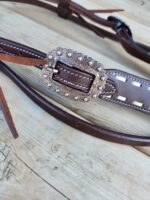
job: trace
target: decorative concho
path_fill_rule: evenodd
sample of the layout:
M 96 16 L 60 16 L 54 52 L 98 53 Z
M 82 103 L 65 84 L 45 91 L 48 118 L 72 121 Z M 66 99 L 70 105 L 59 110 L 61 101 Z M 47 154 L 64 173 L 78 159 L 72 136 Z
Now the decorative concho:
M 49 63 L 48 65 L 43 66 L 43 75 L 44 81 L 47 85 L 50 90 L 57 93 L 58 94 L 67 98 L 69 98 L 75 101 L 80 101 L 87 102 L 98 97 L 102 92 L 105 87 L 107 76 L 105 71 L 102 65 L 90 57 L 87 56 L 72 50 L 59 47 L 58 48 L 51 51 L 47 56 Z M 88 93 L 83 92 L 65 85 L 54 80 L 53 81 L 53 76 L 55 73 L 59 73 L 59 71 L 55 68 L 56 66 L 58 61 L 59 61 L 71 68 L 75 68 L 86 72 L 90 74 L 94 75 L 95 78 L 91 87 Z

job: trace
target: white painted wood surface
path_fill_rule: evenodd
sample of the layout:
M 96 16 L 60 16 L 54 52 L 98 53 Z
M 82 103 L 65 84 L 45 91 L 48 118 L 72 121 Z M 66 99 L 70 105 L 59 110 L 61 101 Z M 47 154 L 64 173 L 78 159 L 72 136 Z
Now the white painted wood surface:
M 26 200 L 24 199 L 39 200 L 47 199 L 54 200 L 62 200 L 66 199 L 77 200 L 85 199 L 90 200 L 108 200 L 112 199 L 119 200 L 149 200 L 150 192 L 150 148 L 137 148 L 115 144 L 94 138 L 71 128 L 49 115 L 36 105 L 6 77 L 0 72 L 0 84 L 3 89 L 16 125 L 20 138 L 15 141 L 11 136 L 1 111 L 0 114 L 0 200 Z M 55 14 L 36 7 L 11 3 L 0 3 L 0 19 L 1 21 L 0 36 L 20 42 L 46 52 L 58 46 L 73 48 L 81 52 L 88 54 L 105 64 L 105 68 L 115 68 L 120 69 L 145 77 L 149 78 L 150 70 L 149 65 L 130 56 L 124 51 L 120 45 L 110 41 L 100 39 L 91 32 L 80 27 L 68 21 L 58 18 Z M 116 130 L 120 130 L 134 134 L 150 135 L 148 131 L 150 129 L 149 116 L 116 105 L 101 101 L 85 104 L 72 103 L 59 98 L 53 94 L 50 94 L 40 79 L 40 74 L 39 70 L 29 68 L 21 66 L 11 65 L 13 69 L 23 77 L 28 83 L 41 92 L 51 97 L 66 108 L 90 121 Z M 110 1 L 106 0 L 95 0 L 91 1 L 87 0 L 78 0 L 78 2 L 89 8 L 124 8 L 125 12 L 114 14 L 125 20 L 132 28 L 135 38 L 139 41 L 146 43 L 150 45 L 150 12 L 150 5 L 149 1 L 142 1 L 138 0 L 132 1 L 127 0 L 123 1 L 115 0 Z M 112 117 L 107 117 L 111 114 Z

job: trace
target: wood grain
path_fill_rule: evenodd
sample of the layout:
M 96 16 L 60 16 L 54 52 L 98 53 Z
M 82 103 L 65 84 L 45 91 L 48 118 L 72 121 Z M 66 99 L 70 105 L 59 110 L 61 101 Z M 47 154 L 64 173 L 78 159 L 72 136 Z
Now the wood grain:
M 14 168 L 12 177 L 7 179 L 7 175 L 1 175 L 7 166 L 7 162 L 2 162 L 4 153 L 0 153 L 0 199 L 7 200 L 13 199 L 20 200 L 29 198 L 33 200 L 38 199 L 65 199 L 78 200 L 82 199 L 93 200 L 105 199 L 130 200 L 148 200 L 150 193 L 150 171 L 149 167 L 150 163 L 150 148 L 136 148 L 114 144 L 91 137 L 81 132 L 75 130 L 62 123 L 46 113 L 36 105 L 6 77 L 0 72 L 0 84 L 3 89 L 20 137 L 16 142 L 9 136 L 9 130 L 0 112 L 0 145 L 5 146 L 10 145 L 9 150 L 12 158 L 16 163 Z M 55 14 L 36 7 L 11 3 L 0 3 L 0 15 L 1 23 L 0 36 L 20 42 L 46 52 L 58 46 L 72 48 L 89 55 L 104 64 L 105 68 L 117 68 L 146 78 L 150 77 L 150 70 L 149 65 L 130 56 L 124 51 L 120 45 L 110 41 L 100 39 L 91 32 L 80 27 L 68 21 L 58 18 Z M 29 83 L 33 87 L 42 93 L 52 98 L 60 106 L 92 122 L 115 130 L 127 132 L 131 134 L 149 135 L 150 125 L 149 116 L 116 105 L 101 101 L 97 101 L 84 104 L 73 103 L 49 92 L 41 80 L 41 75 L 39 70 L 22 66 L 12 65 L 10 66 Z M 122 1 L 115 0 L 111 1 L 106 0 L 98 1 L 78 0 L 79 3 L 92 9 L 99 8 L 123 8 L 127 11 L 114 14 L 125 20 L 132 28 L 136 39 L 150 45 L 150 33 L 149 19 L 150 15 L 149 11 L 150 5 L 149 1 L 141 1 L 137 0 L 133 2 L 128 0 Z M 104 17 L 108 16 L 103 14 Z

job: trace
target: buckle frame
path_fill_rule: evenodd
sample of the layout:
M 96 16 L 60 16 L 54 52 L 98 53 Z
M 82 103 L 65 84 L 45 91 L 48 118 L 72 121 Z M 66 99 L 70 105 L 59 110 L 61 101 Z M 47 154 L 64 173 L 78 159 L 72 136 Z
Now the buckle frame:
M 98 97 L 102 92 L 105 87 L 106 82 L 107 80 L 107 76 L 105 71 L 102 65 L 93 59 L 92 58 L 70 49 L 67 49 L 59 47 L 55 49 L 48 53 L 47 58 L 49 62 L 49 64 L 43 66 L 43 70 L 42 68 L 43 73 L 44 81 L 51 91 L 60 95 L 71 99 L 77 101 L 87 102 Z M 57 64 L 58 61 L 64 63 L 66 66 L 71 68 L 74 67 L 78 70 L 78 69 L 88 73 L 95 77 L 91 86 L 88 92 L 86 93 L 65 85 L 54 80 L 53 81 L 53 76 L 55 73 L 59 73 L 59 71 L 55 68 Z

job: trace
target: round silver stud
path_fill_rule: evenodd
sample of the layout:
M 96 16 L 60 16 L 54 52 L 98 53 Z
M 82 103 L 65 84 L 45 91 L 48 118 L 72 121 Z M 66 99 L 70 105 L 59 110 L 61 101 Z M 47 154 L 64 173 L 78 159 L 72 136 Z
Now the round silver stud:
M 83 58 L 80 56 L 78 57 L 78 61 L 80 61 L 81 62 Z
M 105 81 L 107 79 L 105 78 L 107 77 L 103 76 L 99 78 L 102 80 L 100 81 Z
M 67 54 L 67 58 L 68 56 L 69 58 L 72 57 L 72 53 L 70 52 L 68 52 Z
M 53 56 L 52 55 L 48 55 L 48 59 L 51 60 L 53 59 Z
M 59 50 L 55 53 L 59 56 L 62 55 L 62 51 Z
M 79 98 L 80 97 L 76 96 L 75 95 L 74 100 L 78 100 Z
M 97 69 L 97 71 L 101 71 L 102 69 L 102 67 L 98 66 Z
M 96 98 L 97 96 L 97 94 L 93 94 L 93 98 Z
M 65 96 L 68 97 L 69 95 L 69 93 L 65 93 Z
M 58 89 L 56 89 L 56 92 L 59 93 L 61 91 Z
M 94 62 L 92 61 L 94 60 L 92 60 L 87 63 L 89 64 L 87 65 L 92 66 Z
M 83 99 L 86 103 L 88 100 L 88 98 L 86 97 Z

